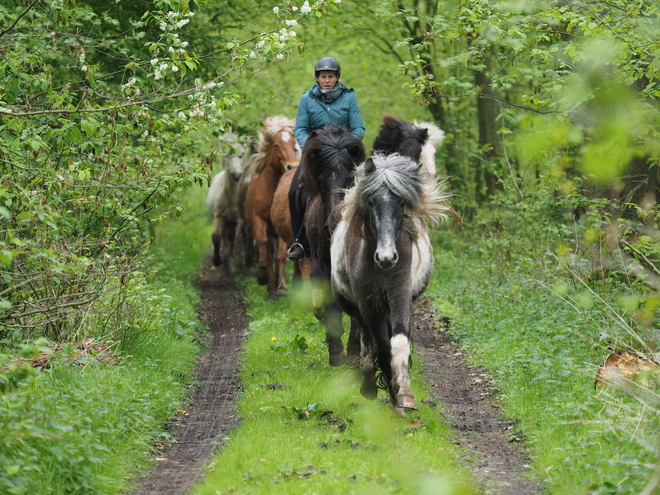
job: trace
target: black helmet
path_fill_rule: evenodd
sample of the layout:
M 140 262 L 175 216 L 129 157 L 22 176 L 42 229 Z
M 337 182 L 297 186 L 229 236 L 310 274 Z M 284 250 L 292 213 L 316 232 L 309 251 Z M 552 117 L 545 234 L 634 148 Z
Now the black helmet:
M 340 77 L 341 71 L 340 66 L 336 59 L 329 57 L 323 57 L 317 61 L 315 66 L 314 71 L 315 78 L 318 78 L 319 72 L 322 71 L 331 71 L 336 72 L 338 78 Z

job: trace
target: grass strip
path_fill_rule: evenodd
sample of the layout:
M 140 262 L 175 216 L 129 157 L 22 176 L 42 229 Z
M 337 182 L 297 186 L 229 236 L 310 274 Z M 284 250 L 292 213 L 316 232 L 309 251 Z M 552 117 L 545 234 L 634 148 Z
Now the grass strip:
M 324 343 L 324 330 L 305 305 L 292 296 L 274 302 L 266 299 L 265 291 L 252 279 L 243 279 L 251 320 L 249 336 L 242 361 L 241 379 L 243 388 L 238 407 L 242 422 L 210 466 L 207 478 L 193 490 L 193 494 L 242 493 L 286 494 L 295 493 L 379 493 L 449 494 L 474 493 L 467 472 L 456 460 L 457 451 L 451 440 L 451 432 L 444 422 L 440 411 L 420 402 L 431 397 L 420 375 L 421 364 L 413 363 L 413 389 L 420 409 L 404 419 L 393 417 L 390 405 L 381 400 L 370 402 L 361 397 L 354 372 L 345 367 L 330 367 L 327 363 L 327 349 Z

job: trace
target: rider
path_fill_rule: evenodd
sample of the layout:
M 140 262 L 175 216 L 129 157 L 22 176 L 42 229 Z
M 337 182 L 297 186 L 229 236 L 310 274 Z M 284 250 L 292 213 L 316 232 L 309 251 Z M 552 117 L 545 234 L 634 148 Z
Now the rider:
M 316 62 L 314 69 L 314 74 L 316 82 L 309 90 L 301 95 L 296 116 L 295 136 L 299 145 L 303 149 L 312 131 L 323 129 L 330 125 L 346 129 L 361 140 L 364 136 L 365 129 L 360 109 L 353 90 L 347 87 L 339 81 L 341 70 L 338 61 L 331 57 L 323 57 Z M 298 261 L 304 260 L 309 252 L 303 223 L 304 211 L 305 207 L 300 200 L 300 189 L 298 185 L 299 166 L 294 175 L 289 192 L 289 201 L 292 229 L 295 240 L 287 252 L 289 260 Z

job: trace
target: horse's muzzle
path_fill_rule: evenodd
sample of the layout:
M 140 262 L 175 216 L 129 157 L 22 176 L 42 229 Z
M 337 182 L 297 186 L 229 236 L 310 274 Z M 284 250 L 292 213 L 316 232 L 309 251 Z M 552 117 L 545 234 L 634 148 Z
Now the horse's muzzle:
M 392 269 L 397 263 L 399 258 L 398 253 L 394 250 L 391 254 L 383 255 L 379 254 L 377 249 L 374 255 L 374 260 L 378 266 L 382 269 L 387 270 Z

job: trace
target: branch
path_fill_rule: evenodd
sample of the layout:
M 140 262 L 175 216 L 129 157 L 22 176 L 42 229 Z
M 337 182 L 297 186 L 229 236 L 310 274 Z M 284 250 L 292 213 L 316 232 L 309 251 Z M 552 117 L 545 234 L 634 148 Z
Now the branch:
M 6 30 L 0 29 L 0 37 L 4 36 L 5 34 L 13 29 L 22 17 L 26 15 L 39 0 L 33 0 L 33 2 L 22 12 Z

